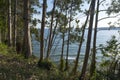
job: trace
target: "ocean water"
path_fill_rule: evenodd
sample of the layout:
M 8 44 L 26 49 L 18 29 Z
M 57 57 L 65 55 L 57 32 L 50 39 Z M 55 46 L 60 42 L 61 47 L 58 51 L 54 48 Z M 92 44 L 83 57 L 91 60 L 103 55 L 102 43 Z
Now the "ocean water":
M 97 47 L 98 48 L 100 44 L 106 45 L 106 41 L 110 40 L 113 35 L 114 35 L 117 37 L 115 38 L 119 40 L 120 36 L 119 35 L 118 30 L 99 30 L 97 33 L 97 45 L 96 43 Z M 59 61 L 60 57 L 61 51 L 62 40 L 58 37 L 61 37 L 59 36 L 58 35 L 56 39 L 50 55 L 50 58 L 55 61 Z M 71 45 L 70 43 L 69 54 L 69 59 L 74 60 L 75 59 L 77 54 L 78 48 L 79 43 L 72 43 Z M 39 42 L 35 40 L 34 35 L 32 39 L 33 50 L 33 54 L 38 57 L 40 56 L 40 43 Z M 80 59 L 83 59 L 85 52 L 86 47 L 87 35 L 87 29 L 85 32 L 85 37 L 84 35 L 85 42 L 84 40 L 81 50 L 81 54 L 80 52 L 81 56 L 80 54 Z M 97 53 L 97 57 L 99 57 L 100 59 L 101 53 L 98 49 Z M 66 47 L 67 47 L 65 44 L 64 51 L 64 57 L 65 59 L 66 51 Z M 45 33 L 46 31 L 45 35 L 49 32 L 46 30 Z M 92 42 L 91 44 L 91 50 L 92 48 Z M 93 43 L 93 40 L 92 41 Z M 46 50 L 45 51 L 46 53 Z

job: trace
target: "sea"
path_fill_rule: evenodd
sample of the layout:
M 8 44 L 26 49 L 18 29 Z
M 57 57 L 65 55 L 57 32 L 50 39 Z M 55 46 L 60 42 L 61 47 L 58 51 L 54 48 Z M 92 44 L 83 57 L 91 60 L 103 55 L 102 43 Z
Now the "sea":
M 108 44 L 106 42 L 110 40 L 112 37 L 112 36 L 116 36 L 116 39 L 119 40 L 120 40 L 119 30 L 114 29 L 116 30 L 111 29 L 109 30 L 110 29 L 105 30 L 107 29 L 103 30 L 105 29 L 101 29 L 97 31 L 97 40 L 96 44 L 97 48 L 99 48 L 99 45 L 104 45 Z M 57 36 L 54 44 L 53 45 L 50 56 L 51 60 L 55 61 L 59 61 L 60 59 L 61 51 L 62 47 L 61 49 L 62 43 L 62 38 L 61 40 L 60 36 Z M 75 42 L 76 43 L 71 43 L 70 46 L 69 51 L 69 55 L 68 59 L 72 61 L 74 61 L 76 57 L 78 49 L 79 43 Z M 33 54 L 39 58 L 40 54 L 40 42 L 36 40 L 34 35 L 32 35 L 32 42 L 33 50 Z M 87 36 L 88 31 L 86 28 L 84 39 L 85 39 L 82 45 L 82 46 L 80 54 L 80 60 L 83 60 L 84 58 L 86 48 Z M 102 55 L 100 50 L 98 49 L 97 52 L 97 58 L 95 58 L 99 61 Z M 64 50 L 64 60 L 66 57 L 67 49 L 67 45 L 65 45 Z M 45 36 L 47 39 L 46 35 L 48 34 L 49 30 L 45 30 Z M 91 42 L 91 50 L 92 48 L 93 39 Z M 95 32 L 92 32 L 92 40 L 93 38 L 93 33 Z M 46 53 L 46 48 L 45 51 Z M 91 56 L 91 51 L 90 54 Z M 46 46 L 46 43 L 45 44 Z M 45 54 L 44 55 L 45 57 Z

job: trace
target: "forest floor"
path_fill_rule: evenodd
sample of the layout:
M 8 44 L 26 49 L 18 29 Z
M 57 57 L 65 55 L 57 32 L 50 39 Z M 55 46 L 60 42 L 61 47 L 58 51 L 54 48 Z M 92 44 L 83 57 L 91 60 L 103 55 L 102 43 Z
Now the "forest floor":
M 15 54 L 15 52 L 9 49 L 4 45 L 0 45 L 0 80 L 78 80 L 76 76 L 67 76 L 69 75 L 68 72 L 62 72 L 55 66 L 53 67 L 49 70 L 43 67 L 38 67 L 38 58 L 37 58 L 34 56 L 33 56 L 28 59 L 26 59 L 22 56 L 24 55 L 21 55 Z

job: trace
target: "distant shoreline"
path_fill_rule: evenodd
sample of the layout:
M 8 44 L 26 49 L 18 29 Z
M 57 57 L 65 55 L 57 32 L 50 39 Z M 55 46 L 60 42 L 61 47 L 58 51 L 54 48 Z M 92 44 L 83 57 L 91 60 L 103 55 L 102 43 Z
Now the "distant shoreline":
M 99 30 L 120 30 L 120 27 L 98 27 L 100 28 L 96 28 Z M 86 29 L 88 29 L 87 27 Z M 93 29 L 94 29 L 94 28 L 93 27 Z

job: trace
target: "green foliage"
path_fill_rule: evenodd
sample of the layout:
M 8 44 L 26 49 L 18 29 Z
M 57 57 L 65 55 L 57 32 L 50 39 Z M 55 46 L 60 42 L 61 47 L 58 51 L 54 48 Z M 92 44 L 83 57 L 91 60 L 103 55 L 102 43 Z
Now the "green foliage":
M 58 7 L 63 9 L 64 10 L 68 9 L 69 11 L 72 5 L 73 8 L 74 13 L 76 11 L 81 11 L 80 8 L 80 4 L 84 1 L 80 0 L 67 0 L 63 1 L 59 0 L 57 1 L 57 5 Z M 75 15 L 75 14 L 76 13 L 72 14 Z
M 120 9 L 118 6 L 120 6 L 120 0 L 111 0 L 111 4 L 108 8 L 107 14 L 108 12 L 108 14 L 115 13 L 119 13 Z
M 69 72 L 65 71 L 64 70 L 64 67 L 63 67 L 62 71 L 63 69 L 64 72 L 61 71 L 61 70 L 57 69 L 57 68 L 51 61 L 47 60 L 42 61 L 39 66 L 41 67 L 38 67 L 37 64 L 39 59 L 34 56 L 32 56 L 28 59 L 25 59 L 23 55 L 14 54 L 14 52 L 11 54 L 10 52 L 5 55 L 3 55 L 4 53 L 2 54 L 0 50 L 0 74 L 1 72 L 0 76 L 0 80 L 10 80 L 8 79 L 17 80 L 36 80 L 34 79 L 41 80 L 79 80 L 78 77 L 79 75 L 78 74 L 74 75 L 69 75 Z M 2 45 L 2 48 L 0 48 L 1 49 L 3 48 L 4 50 L 8 49 L 6 45 L 2 44 L 0 46 Z M 62 66 L 66 66 L 65 65 L 64 60 L 61 61 L 63 65 Z M 12 53 L 12 48 L 11 51 Z
M 7 54 L 8 52 L 7 46 L 3 44 L 0 44 L 0 53 L 2 53 Z
M 33 56 L 28 59 L 23 59 L 25 58 L 21 55 L 14 54 L 10 55 L 6 55 L 0 54 L 0 80 L 11 80 L 9 79 L 14 80 L 77 80 L 76 77 L 77 76 L 70 76 L 70 78 L 67 74 L 69 73 L 65 72 L 62 72 L 57 69 L 57 68 L 52 65 L 55 65 L 49 61 L 45 60 L 46 61 L 41 62 L 41 66 L 43 67 L 39 67 L 37 66 L 38 58 L 37 58 Z M 50 70 L 49 70 L 45 68 L 49 68 L 45 66 L 49 66 L 51 65 L 53 66 Z
M 0 73 L 1 71 L 0 78 L 2 80 L 10 80 L 8 79 L 16 80 L 17 79 L 18 80 L 23 79 L 27 79 L 29 77 L 31 77 L 29 76 L 33 73 L 29 71 L 31 70 L 28 69 L 30 69 L 29 62 L 26 61 L 22 55 L 12 54 L 8 53 L 10 54 L 3 55 L 5 54 L 1 54 L 0 53 L 1 57 L 0 65 L 1 63 L 0 68 Z
M 119 40 L 117 40 L 115 36 L 111 36 L 113 37 L 108 41 L 107 40 L 106 45 L 100 45 L 100 49 L 103 55 L 102 60 L 102 62 L 100 64 L 100 68 L 97 73 L 99 74 L 96 76 L 100 76 L 97 78 L 102 78 L 97 80 L 106 79 L 110 78 L 108 79 L 112 80 L 119 80 L 118 77 L 120 77 L 116 75 L 120 73 L 115 73 L 116 69 L 117 71 L 116 65 L 119 65 L 120 49 L 119 50 L 120 46 L 119 43 L 120 45 Z
M 79 42 L 81 38 L 82 32 L 82 28 L 79 27 L 79 20 L 76 20 L 76 27 L 71 30 L 70 39 L 71 44 L 72 43 Z
M 31 33 L 35 35 L 35 40 L 40 41 L 39 29 L 35 28 L 31 28 Z
M 95 70 L 92 77 L 91 76 L 90 80 L 96 80 L 96 76 L 97 76 L 96 70 Z
M 53 69 L 55 66 L 51 61 L 47 60 L 43 60 L 42 62 L 38 62 L 38 66 L 41 68 L 49 70 Z
M 60 62 L 59 67 L 60 71 L 64 71 L 65 67 L 65 63 L 64 59 L 61 59 Z
M 114 73 L 106 71 L 98 70 L 96 75 L 96 79 L 99 80 L 108 80 L 106 79 L 111 80 L 119 80 L 120 79 L 119 76 L 114 74 Z
M 107 40 L 107 44 L 105 46 L 101 45 L 100 46 L 101 48 L 100 49 L 104 57 L 108 57 L 112 59 L 112 60 L 117 59 L 117 56 L 119 56 L 120 52 L 119 48 L 120 46 L 118 41 L 115 36 L 111 36 L 113 37 L 108 41 Z

